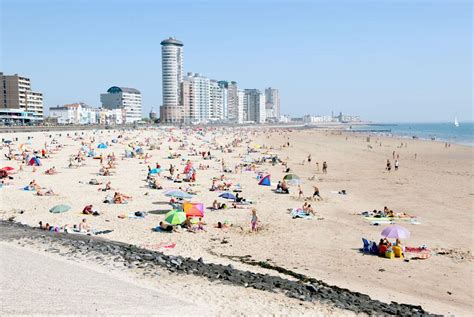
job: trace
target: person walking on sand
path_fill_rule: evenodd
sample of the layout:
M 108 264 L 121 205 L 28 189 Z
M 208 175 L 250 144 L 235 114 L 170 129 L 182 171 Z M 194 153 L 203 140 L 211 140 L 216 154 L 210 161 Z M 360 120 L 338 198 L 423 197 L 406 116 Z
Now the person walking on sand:
M 321 195 L 320 197 L 320 192 L 318 187 L 315 184 L 313 187 L 314 191 L 313 194 L 313 198 L 318 197 L 318 199 L 322 199 Z
M 388 160 L 387 158 L 386 169 L 389 173 L 391 170 L 391 164 L 389 159 Z
M 257 212 L 255 208 L 252 208 L 251 226 L 251 230 L 252 232 L 256 232 L 257 230 L 257 220 L 258 222 Z
M 299 194 L 298 195 L 298 199 L 302 199 L 300 198 L 304 197 L 304 195 L 303 191 L 300 184 L 299 186 L 298 184 L 298 190 Z
M 322 170 L 323 174 L 327 174 L 327 166 L 328 168 L 327 163 L 325 160 L 323 163 Z
M 399 162 L 397 158 L 394 163 L 394 167 L 395 171 L 398 171 L 399 166 Z
M 311 154 L 309 154 L 307 158 L 309 164 L 310 162 L 311 164 Z

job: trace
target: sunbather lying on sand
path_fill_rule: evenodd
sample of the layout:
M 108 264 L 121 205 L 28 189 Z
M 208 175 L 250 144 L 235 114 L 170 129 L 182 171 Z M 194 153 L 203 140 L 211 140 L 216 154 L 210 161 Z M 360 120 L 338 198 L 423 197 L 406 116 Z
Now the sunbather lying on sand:
M 164 222 L 160 222 L 159 224 L 159 228 L 163 231 L 169 232 L 173 232 L 174 231 L 174 227 L 171 225 Z
M 59 196 L 51 189 L 50 189 L 44 192 L 41 191 L 41 189 L 38 189 L 36 194 L 38 195 L 36 196 Z
M 111 183 L 109 180 L 105 185 L 105 187 L 103 188 L 99 188 L 98 191 L 104 191 L 104 192 L 112 189 L 111 187 Z
M 51 168 L 46 170 L 45 173 L 45 174 L 49 175 L 53 175 L 57 174 L 57 172 L 54 166 L 52 167 Z
M 116 192 L 115 191 L 113 200 L 115 204 L 122 204 L 127 202 L 127 200 L 131 200 L 133 198 L 130 196 L 128 196 L 118 192 Z

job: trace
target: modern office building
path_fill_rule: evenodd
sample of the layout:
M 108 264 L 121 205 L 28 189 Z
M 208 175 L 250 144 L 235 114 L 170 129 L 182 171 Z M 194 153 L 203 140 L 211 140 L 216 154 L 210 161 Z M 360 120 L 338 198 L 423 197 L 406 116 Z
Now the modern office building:
M 245 121 L 250 121 L 256 123 L 264 123 L 266 119 L 265 100 L 265 95 L 257 89 L 244 89 L 244 115 Z
M 179 99 L 182 95 L 181 91 L 183 78 L 183 43 L 171 37 L 161 42 L 162 48 L 162 87 L 163 103 L 160 109 L 160 121 L 164 123 L 182 123 L 184 120 L 184 113 L 183 102 Z
M 280 115 L 280 100 L 279 93 L 278 89 L 275 89 L 270 87 L 265 89 L 265 101 L 266 117 L 267 121 L 270 120 L 275 121 L 279 121 Z
M 16 112 L 21 111 L 28 113 L 23 117 L 33 118 L 33 121 L 39 121 L 43 120 L 43 93 L 31 91 L 31 86 L 30 79 L 25 77 L 19 76 L 18 74 L 10 75 L 5 75 L 0 72 L 0 82 L 1 88 L 0 97 L 0 109 L 9 109 Z
M 102 107 L 108 109 L 123 109 L 124 116 L 122 121 L 125 123 L 133 123 L 137 121 L 141 120 L 142 116 L 141 111 L 142 111 L 141 98 L 141 94 L 139 90 L 132 88 L 121 87 L 113 86 L 107 90 L 107 94 L 101 94 L 101 99 Z

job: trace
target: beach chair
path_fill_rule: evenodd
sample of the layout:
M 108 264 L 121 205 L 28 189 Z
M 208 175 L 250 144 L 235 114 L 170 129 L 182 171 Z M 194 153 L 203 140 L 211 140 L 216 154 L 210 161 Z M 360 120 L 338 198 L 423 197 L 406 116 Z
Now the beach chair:
M 379 251 L 378 246 L 375 242 L 371 242 L 370 249 L 370 253 L 376 255 L 378 255 Z
M 370 253 L 370 243 L 367 239 L 363 238 L 362 237 L 363 245 L 362 252 L 366 253 Z

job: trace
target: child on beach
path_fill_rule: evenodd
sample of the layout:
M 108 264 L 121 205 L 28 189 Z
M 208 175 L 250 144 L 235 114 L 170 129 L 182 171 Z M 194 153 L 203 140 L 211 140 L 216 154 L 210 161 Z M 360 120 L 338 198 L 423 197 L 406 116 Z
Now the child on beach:
M 387 159 L 386 165 L 386 169 L 389 173 L 391 170 L 391 163 L 389 159 Z
M 258 221 L 257 212 L 255 208 L 252 209 L 251 226 L 251 231 L 253 232 L 257 232 L 257 223 Z

